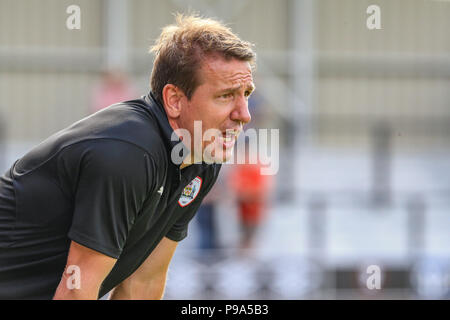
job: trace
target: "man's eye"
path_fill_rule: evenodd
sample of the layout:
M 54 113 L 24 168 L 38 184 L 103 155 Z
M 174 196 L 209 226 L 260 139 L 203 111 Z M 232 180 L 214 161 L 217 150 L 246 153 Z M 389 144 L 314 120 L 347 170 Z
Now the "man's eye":
M 245 91 L 245 96 L 248 97 L 251 95 L 251 91 Z
M 226 99 L 231 98 L 233 94 L 231 93 L 226 93 L 228 94 L 224 94 L 219 97 Z

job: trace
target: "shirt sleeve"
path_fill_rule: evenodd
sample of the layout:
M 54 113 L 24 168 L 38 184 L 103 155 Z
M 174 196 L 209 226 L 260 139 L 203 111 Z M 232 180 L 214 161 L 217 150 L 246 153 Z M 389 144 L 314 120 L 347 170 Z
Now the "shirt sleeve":
M 183 208 L 178 206 L 177 210 L 184 210 L 181 216 L 175 223 L 171 228 L 166 235 L 166 237 L 174 241 L 180 242 L 187 237 L 188 231 L 188 227 L 189 223 L 193 218 L 197 212 L 203 200 L 209 192 L 214 185 L 218 177 L 221 165 L 214 165 L 214 173 L 210 175 L 209 183 L 204 186 L 195 200 L 190 204 Z
M 68 235 L 70 239 L 80 244 L 117 259 L 121 254 L 129 232 L 144 203 L 146 196 L 151 191 L 152 167 L 151 159 L 145 151 L 129 143 L 115 140 L 105 140 L 93 143 L 83 151 L 82 158 L 80 164 L 78 181 L 75 193 L 73 219 Z

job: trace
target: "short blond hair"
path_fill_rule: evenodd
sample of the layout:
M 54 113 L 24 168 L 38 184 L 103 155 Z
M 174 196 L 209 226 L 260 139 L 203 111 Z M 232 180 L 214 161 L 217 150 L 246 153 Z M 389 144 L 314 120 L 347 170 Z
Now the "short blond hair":
M 201 68 L 201 64 L 205 56 L 218 54 L 226 60 L 234 58 L 243 61 L 249 62 L 254 70 L 256 63 L 256 53 L 252 50 L 253 44 L 242 40 L 227 27 L 218 21 L 208 18 L 202 18 L 195 14 L 191 15 L 176 14 L 176 24 L 164 27 L 159 37 L 149 51 L 155 53 L 155 58 L 150 82 L 153 94 L 158 100 L 162 102 L 162 91 L 165 85 L 170 83 L 180 88 L 189 100 L 200 82 L 197 71 Z

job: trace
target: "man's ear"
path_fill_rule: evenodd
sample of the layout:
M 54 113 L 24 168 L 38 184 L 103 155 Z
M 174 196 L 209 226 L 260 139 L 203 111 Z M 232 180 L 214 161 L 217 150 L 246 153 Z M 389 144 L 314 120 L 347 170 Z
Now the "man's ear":
M 166 84 L 162 91 L 162 95 L 165 109 L 168 117 L 171 118 L 178 118 L 181 112 L 181 101 L 185 95 L 179 88 L 172 84 Z

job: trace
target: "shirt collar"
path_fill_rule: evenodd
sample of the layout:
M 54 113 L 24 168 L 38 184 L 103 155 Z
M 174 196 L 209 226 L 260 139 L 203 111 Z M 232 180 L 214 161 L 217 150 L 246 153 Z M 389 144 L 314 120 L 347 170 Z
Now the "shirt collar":
M 160 129 L 162 136 L 170 157 L 173 149 L 177 145 L 181 144 L 181 148 L 177 147 L 182 150 L 180 154 L 183 160 L 186 158 L 189 153 L 189 149 L 184 145 L 182 141 L 174 131 L 169 122 L 165 110 L 163 106 L 154 96 L 152 92 L 149 92 L 149 94 L 143 97 L 153 115 L 154 115 Z
M 150 111 L 154 116 L 162 133 L 163 138 L 167 149 L 169 158 L 171 159 L 171 155 L 173 148 L 179 144 L 181 144 L 183 152 L 182 157 L 183 161 L 189 153 L 189 149 L 185 146 L 180 138 L 175 134 L 173 129 L 170 125 L 168 121 L 167 115 L 163 106 L 161 102 L 157 100 L 151 91 L 145 96 L 143 98 L 148 107 Z M 179 166 L 170 161 L 177 168 L 180 181 L 184 179 L 186 183 L 187 183 L 202 172 L 209 166 L 214 166 L 214 164 L 208 164 L 203 161 L 202 163 L 196 163 L 189 166 L 182 170 L 181 170 Z M 172 136 L 177 138 L 172 141 L 172 140 Z M 178 146 L 178 150 L 182 149 Z
M 144 97 L 144 99 L 153 115 L 154 115 L 156 119 L 161 132 L 170 157 L 172 153 L 173 148 L 181 143 L 181 149 L 179 146 L 177 150 L 182 150 L 180 154 L 183 160 L 186 158 L 189 153 L 189 148 L 183 144 L 182 140 L 178 136 L 170 125 L 168 121 L 167 115 L 163 106 L 161 102 L 156 99 L 152 92 L 148 92 L 150 93 Z M 200 164 L 194 164 L 187 167 L 187 168 L 192 167 L 204 167 L 208 165 L 204 161 Z M 171 140 L 173 136 L 174 140 Z

